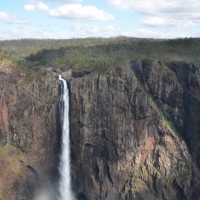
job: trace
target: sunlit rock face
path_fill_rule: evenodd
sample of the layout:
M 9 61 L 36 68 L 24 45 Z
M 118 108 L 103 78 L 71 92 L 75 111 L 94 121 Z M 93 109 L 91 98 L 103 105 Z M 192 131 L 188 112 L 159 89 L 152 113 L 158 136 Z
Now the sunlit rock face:
M 128 67 L 120 68 L 113 70 L 107 74 L 101 75 L 86 76 L 72 79 L 70 83 L 71 99 L 71 125 L 73 185 L 78 199 L 97 200 L 102 200 L 161 199 L 196 199 L 200 195 L 199 184 L 200 173 L 199 172 L 199 139 L 198 135 L 200 131 L 200 104 L 199 87 L 200 79 L 199 66 L 176 62 L 165 63 L 147 60 L 142 62 L 131 61 Z
M 198 200 L 200 193 L 200 173 L 199 169 L 200 131 L 200 67 L 196 64 L 191 64 L 180 62 L 163 62 L 144 60 L 146 61 L 131 61 L 128 66 L 116 68 L 104 74 L 98 74 L 77 72 L 63 75 L 69 78 L 70 124 L 72 186 L 74 194 L 78 200 L 152 200 L 160 199 L 175 200 Z M 0 71 L 0 188 L 0 200 L 40 199 L 50 197 L 56 199 L 58 188 L 51 183 L 57 183 L 59 176 L 57 170 L 59 164 L 61 133 L 60 117 L 58 109 L 60 94 L 60 82 L 50 75 L 41 78 L 27 75 L 11 69 Z
M 4 200 L 32 199 L 35 194 L 43 187 L 49 185 L 57 174 L 56 169 L 58 161 L 57 152 L 59 144 L 59 139 L 57 117 L 57 107 L 59 100 L 59 82 L 50 77 L 44 77 L 42 78 L 37 75 L 29 73 L 25 74 L 16 69 L 8 68 L 4 68 L 2 63 L 0 70 L 0 199 Z

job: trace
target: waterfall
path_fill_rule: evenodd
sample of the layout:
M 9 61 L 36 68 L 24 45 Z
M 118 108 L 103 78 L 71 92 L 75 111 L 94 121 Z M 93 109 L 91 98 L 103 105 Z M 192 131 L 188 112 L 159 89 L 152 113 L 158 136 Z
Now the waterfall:
M 61 148 L 60 167 L 59 165 L 60 179 L 59 185 L 60 199 L 58 200 L 74 200 L 74 198 L 71 189 L 71 183 L 70 164 L 70 145 L 69 126 L 69 93 L 67 85 L 67 83 L 59 74 L 59 78 L 58 78 L 62 83 L 61 101 L 60 105 L 61 105 L 60 109 L 60 113 L 62 130 L 62 137 Z

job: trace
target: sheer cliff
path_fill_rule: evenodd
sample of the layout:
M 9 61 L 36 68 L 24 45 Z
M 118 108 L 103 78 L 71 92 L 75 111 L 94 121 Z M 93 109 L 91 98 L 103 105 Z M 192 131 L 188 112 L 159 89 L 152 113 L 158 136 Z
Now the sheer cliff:
M 12 200 L 17 199 L 31 199 L 36 191 L 43 187 L 43 184 L 49 184 L 49 177 L 54 177 L 56 166 L 55 166 L 59 159 L 55 156 L 59 145 L 59 137 L 57 127 L 57 103 L 59 99 L 58 90 L 58 83 L 55 79 L 50 77 L 42 78 L 33 73 L 27 73 L 12 67 L 1 61 L 0 66 L 0 199 Z
M 132 60 L 128 65 L 115 68 L 104 74 L 90 73 L 77 73 L 68 79 L 68 83 L 70 91 L 70 124 L 71 146 L 71 165 L 73 190 L 78 200 L 157 200 L 198 200 L 200 193 L 200 164 L 199 160 L 200 142 L 200 95 L 200 68 L 198 64 L 194 64 L 182 62 L 168 62 L 153 60 Z M 49 73 L 45 76 L 37 77 L 28 75 L 4 66 L 0 72 L 0 139 L 1 143 L 0 154 L 0 199 L 5 200 L 33 199 L 36 191 L 50 182 L 56 182 L 57 173 L 56 168 L 59 152 L 60 129 L 58 113 L 59 93 L 59 82 Z
M 199 87 L 200 81 L 199 66 L 194 64 L 190 64 L 179 62 L 171 62 L 167 63 L 147 60 L 141 61 L 131 61 L 129 66 L 123 68 L 118 68 L 105 75 L 101 75 L 89 76 L 70 80 L 71 98 L 71 126 L 72 148 L 72 167 L 73 173 L 74 189 L 78 194 L 79 199 L 96 200 L 104 200 L 161 199 L 198 199 L 200 195 L 199 184 L 200 173 L 199 172 L 199 148 L 200 116 Z

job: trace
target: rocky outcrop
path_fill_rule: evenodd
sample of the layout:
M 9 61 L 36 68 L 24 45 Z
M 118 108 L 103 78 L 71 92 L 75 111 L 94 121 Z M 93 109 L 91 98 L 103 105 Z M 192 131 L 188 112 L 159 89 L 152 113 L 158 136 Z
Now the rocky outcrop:
M 35 192 L 43 186 L 43 184 L 47 184 L 56 172 L 57 163 L 58 163 L 57 151 L 59 143 L 59 134 L 57 120 L 60 120 L 57 116 L 57 109 L 59 97 L 58 89 L 59 85 L 55 79 L 50 77 L 42 78 L 34 72 L 26 71 L 24 73 L 20 70 L 1 64 L 0 73 L 0 181 L 0 200 L 32 199 Z
M 198 136 L 199 132 L 199 86 L 199 66 L 181 63 L 167 63 L 147 60 L 142 62 L 132 61 L 129 67 L 122 68 L 117 68 L 108 74 L 102 75 L 87 76 L 70 80 L 71 100 L 71 128 L 72 150 L 72 165 L 74 190 L 78 199 L 85 200 L 100 200 L 165 199 L 175 200 L 192 199 L 198 199 L 200 195 L 199 182 L 200 175 L 198 162 L 199 142 Z

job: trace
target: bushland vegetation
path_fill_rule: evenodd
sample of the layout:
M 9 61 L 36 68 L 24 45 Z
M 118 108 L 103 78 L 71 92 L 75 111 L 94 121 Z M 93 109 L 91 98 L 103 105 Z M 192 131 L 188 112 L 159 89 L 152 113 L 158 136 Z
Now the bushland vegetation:
M 19 65 L 38 71 L 43 68 L 50 67 L 57 67 L 64 70 L 70 68 L 88 70 L 102 73 L 114 67 L 124 66 L 129 63 L 129 61 L 134 59 L 139 60 L 144 60 L 144 59 L 165 61 L 166 62 L 171 61 L 200 62 L 200 39 L 196 38 L 172 39 L 165 40 L 163 39 L 142 39 L 126 37 L 119 37 L 115 38 L 93 38 L 79 39 L 57 40 L 20 40 L 0 41 L 0 60 L 2 51 Z

